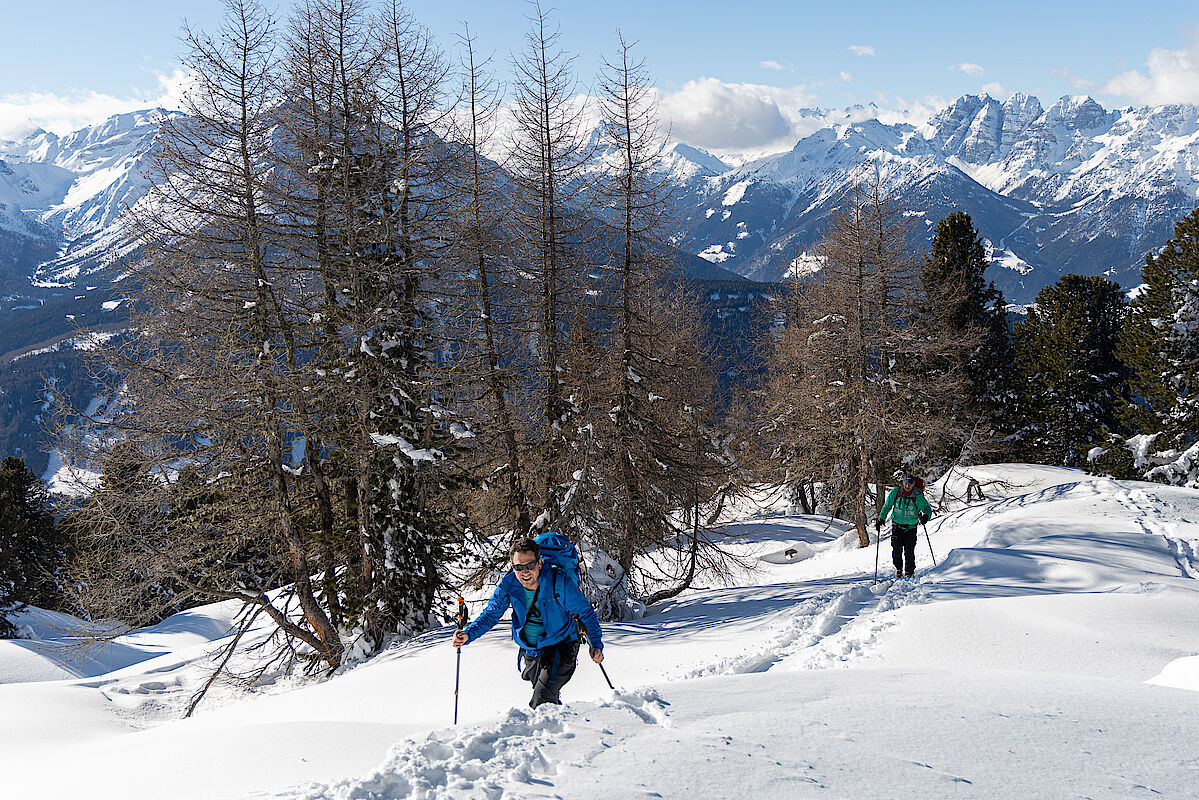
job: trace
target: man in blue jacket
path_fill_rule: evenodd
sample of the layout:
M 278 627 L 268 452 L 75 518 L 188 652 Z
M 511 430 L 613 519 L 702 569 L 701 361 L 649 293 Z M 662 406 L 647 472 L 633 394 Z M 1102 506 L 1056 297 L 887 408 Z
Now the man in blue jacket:
M 493 627 L 511 605 L 512 610 L 511 637 L 522 650 L 523 666 L 520 676 L 534 684 L 530 707 L 545 703 L 560 704 L 559 689 L 573 677 L 580 643 L 577 619 L 584 625 L 590 645 L 590 656 L 597 664 L 603 661 L 602 634 L 597 615 L 580 589 L 565 572 L 552 564 L 542 565 L 539 545 L 528 537 L 514 542 L 510 552 L 512 568 L 501 580 L 483 612 L 463 630 L 456 632 L 451 643 L 459 648 L 477 639 Z

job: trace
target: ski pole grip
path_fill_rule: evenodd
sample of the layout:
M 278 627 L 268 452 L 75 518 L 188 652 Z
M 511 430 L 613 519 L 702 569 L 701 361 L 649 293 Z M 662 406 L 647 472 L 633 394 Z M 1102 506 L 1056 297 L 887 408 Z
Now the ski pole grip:
M 468 612 L 464 597 L 457 597 L 458 605 L 458 612 L 456 616 L 456 624 L 457 630 L 463 630 L 465 627 L 467 622 Z

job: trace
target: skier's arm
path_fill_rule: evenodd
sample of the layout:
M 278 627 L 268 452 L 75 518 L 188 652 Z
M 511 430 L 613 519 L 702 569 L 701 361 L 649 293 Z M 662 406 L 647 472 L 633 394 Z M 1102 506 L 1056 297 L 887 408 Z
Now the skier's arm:
M 586 631 L 592 651 L 603 651 L 602 633 L 597 615 L 584 594 L 576 585 L 568 580 L 562 580 L 564 586 L 562 597 L 564 607 L 570 612 L 578 616 Z
M 898 486 L 889 491 L 884 504 L 879 513 L 878 519 L 881 523 L 886 520 L 888 514 L 894 505 L 898 492 Z
M 931 507 L 923 493 L 921 492 L 916 495 L 916 500 L 915 500 L 917 507 L 927 518 L 931 518 L 933 515 Z
M 486 607 L 463 631 L 467 635 L 464 643 L 468 644 L 489 631 L 500 619 L 507 610 L 510 604 L 510 598 L 507 593 L 497 586 Z

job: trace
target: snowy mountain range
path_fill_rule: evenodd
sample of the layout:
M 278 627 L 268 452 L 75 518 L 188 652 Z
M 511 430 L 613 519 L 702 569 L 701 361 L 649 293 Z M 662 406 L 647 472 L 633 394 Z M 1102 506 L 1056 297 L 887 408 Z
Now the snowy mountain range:
M 1038 290 L 1068 272 L 1106 275 L 1127 288 L 1137 287 L 1145 254 L 1161 247 L 1172 236 L 1174 223 L 1194 209 L 1199 192 L 1199 106 L 1177 105 L 1107 111 L 1089 97 L 1064 97 L 1046 109 L 1037 98 L 1018 92 L 1003 102 L 984 95 L 962 97 L 922 125 L 884 123 L 874 119 L 855 122 L 831 113 L 827 125 L 798 142 L 790 152 L 755 161 L 712 177 L 683 175 L 688 190 L 681 206 L 681 247 L 754 279 L 769 281 L 786 276 L 797 258 L 819 240 L 826 219 L 848 187 L 879 171 L 908 214 L 920 217 L 930 238 L 938 221 L 957 209 L 970 213 L 989 248 L 993 264 L 991 277 L 1012 302 L 1030 302 Z
M 879 169 L 910 215 L 920 217 L 930 237 L 937 221 L 956 209 L 970 213 L 991 250 L 993 278 L 1012 302 L 1030 302 L 1038 290 L 1068 272 L 1108 275 L 1129 289 L 1137 285 L 1144 255 L 1164 245 L 1176 221 L 1194 209 L 1199 191 L 1199 106 L 1165 106 L 1109 111 L 1088 97 L 1065 97 L 1046 109 L 1036 98 L 1020 92 L 1001 102 L 984 94 L 962 97 L 923 124 L 887 124 L 875 118 L 878 110 L 804 111 L 816 129 L 785 153 L 744 163 L 679 142 L 668 151 L 664 164 L 679 184 L 677 245 L 684 251 L 755 280 L 777 281 L 819 240 L 825 220 L 847 188 Z M 151 165 L 148 155 L 162 120 L 171 112 L 158 109 L 119 115 L 64 137 L 40 130 L 18 142 L 0 142 L 0 284 L 9 295 L 0 306 L 0 315 L 56 294 L 103 292 L 117 276 L 100 274 L 123 255 L 118 214 L 143 193 Z
M 150 151 L 161 122 L 171 113 L 157 109 L 114 116 L 100 124 L 61 137 L 42 130 L 19 142 L 0 142 L 0 228 L 31 238 L 55 242 L 54 256 L 31 265 L 27 275 L 34 284 L 71 286 L 122 256 L 118 218 L 125 206 L 137 200 L 145 191 Z M 0 260 L 10 261 L 7 253 L 1 253 Z

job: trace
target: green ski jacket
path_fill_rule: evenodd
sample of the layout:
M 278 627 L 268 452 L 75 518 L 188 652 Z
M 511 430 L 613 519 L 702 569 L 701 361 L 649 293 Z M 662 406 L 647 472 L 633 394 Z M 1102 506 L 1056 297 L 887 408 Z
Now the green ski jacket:
M 901 486 L 891 489 L 879 514 L 879 522 L 885 521 L 890 511 L 893 524 L 909 526 L 916 526 L 918 522 L 918 512 L 922 512 L 931 518 L 932 514 L 932 509 L 921 491 L 913 487 L 910 493 L 904 493 Z

